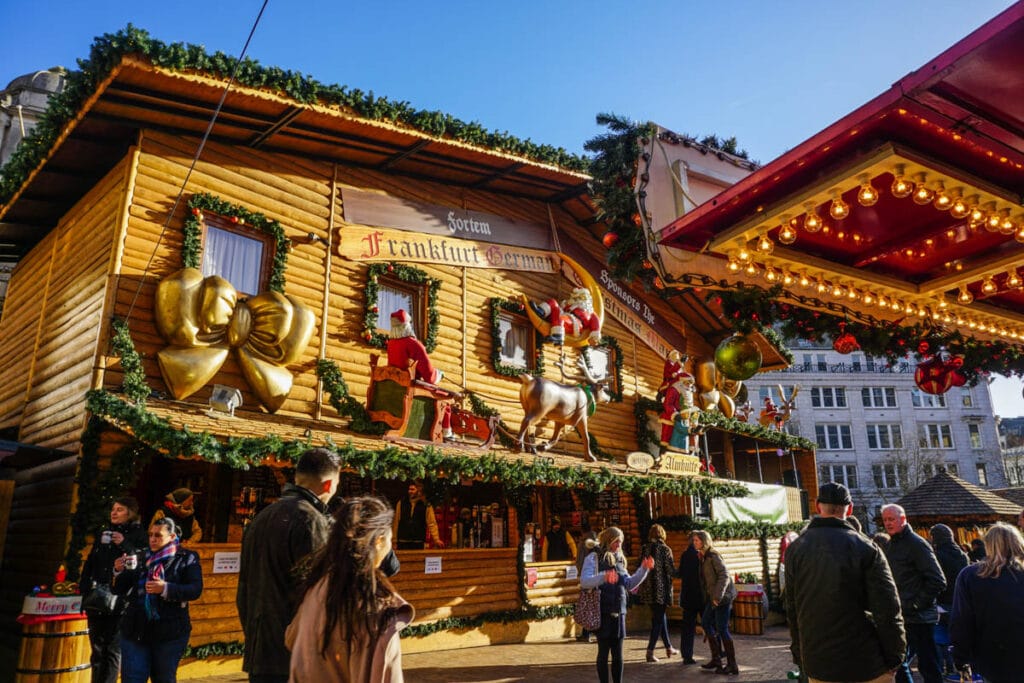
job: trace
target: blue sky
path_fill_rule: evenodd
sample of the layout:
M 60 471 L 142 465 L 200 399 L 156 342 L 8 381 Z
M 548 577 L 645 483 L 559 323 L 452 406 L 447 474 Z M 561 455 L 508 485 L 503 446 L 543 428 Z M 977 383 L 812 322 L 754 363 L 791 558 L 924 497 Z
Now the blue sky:
M 438 109 L 488 128 L 583 153 L 583 142 L 601 132 L 593 121 L 598 112 L 611 112 L 637 120 L 651 120 L 683 134 L 735 136 L 753 159 L 767 162 L 880 93 L 1013 3 L 1008 0 L 863 0 L 853 3 L 816 0 L 634 1 L 488 2 L 362 2 L 270 0 L 247 53 L 261 63 L 304 72 L 323 82 L 360 88 L 425 109 Z M 133 24 L 165 42 L 188 42 L 233 54 L 240 53 L 263 0 L 135 0 L 45 0 L 41 2 L 0 1 L 0 16 L 6 29 L 0 59 L 0 86 L 27 72 L 59 65 L 73 68 L 77 58 L 86 56 L 94 37 Z M 1006 396 L 996 401 L 998 414 L 1024 414 L 1019 380 L 1010 380 Z

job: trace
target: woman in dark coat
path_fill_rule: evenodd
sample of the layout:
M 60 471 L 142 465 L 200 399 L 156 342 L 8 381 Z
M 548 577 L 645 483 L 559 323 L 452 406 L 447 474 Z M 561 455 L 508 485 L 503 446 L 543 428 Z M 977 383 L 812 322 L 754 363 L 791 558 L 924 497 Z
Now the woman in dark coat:
M 682 622 L 681 645 L 683 664 L 696 664 L 693 654 L 694 641 L 697 619 L 702 615 L 704 608 L 704 600 L 701 583 L 701 571 L 699 554 L 694 545 L 693 535 L 691 535 L 688 547 L 681 555 L 676 576 L 681 579 L 680 604 L 682 611 Z
M 997 523 L 985 533 L 984 542 L 986 555 L 984 559 L 963 569 L 957 577 L 950 621 L 950 634 L 955 664 L 961 669 L 969 665 L 991 683 L 1008 683 L 1021 680 L 1021 645 L 1024 641 L 1024 536 L 1015 528 L 1003 523 Z
M 648 534 L 649 544 L 642 549 L 641 556 L 653 558 L 654 563 L 647 580 L 640 586 L 640 595 L 644 603 L 651 607 L 651 627 L 646 656 L 647 662 L 659 662 L 654 653 L 659 637 L 664 644 L 667 658 L 680 653 L 671 645 L 666 614 L 667 609 L 673 602 L 673 588 L 672 583 L 675 572 L 673 553 L 665 543 L 666 535 L 665 529 L 660 524 L 653 524 Z
M 180 547 L 177 526 L 167 517 L 152 522 L 149 531 L 149 550 L 136 560 L 137 567 L 131 567 L 133 555 L 123 556 L 114 561 L 114 593 L 127 596 L 128 601 L 121 627 L 121 683 L 145 683 L 150 679 L 155 683 L 175 683 L 178 664 L 187 645 L 191 631 L 188 602 L 199 598 L 204 587 L 199 557 L 195 552 Z
M 694 532 L 694 544 L 700 554 L 701 560 L 701 581 L 706 603 L 702 621 L 702 627 L 707 637 L 712 656 L 712 660 L 700 667 L 706 669 L 714 669 L 715 673 L 724 674 L 738 674 L 734 642 L 728 629 L 733 602 L 737 596 L 737 590 L 718 550 L 713 547 L 711 537 L 706 531 L 701 530 Z M 724 664 L 721 659 L 723 653 L 727 659 Z
M 609 654 L 611 658 L 611 674 L 613 683 L 621 683 L 623 670 L 622 647 L 626 632 L 627 591 L 635 589 L 646 579 L 649 570 L 655 564 L 651 556 L 642 560 L 640 566 L 634 574 L 628 574 L 625 557 L 621 549 L 624 538 L 623 532 L 618 527 L 608 527 L 600 533 L 596 552 L 590 553 L 585 559 L 580 583 L 583 590 L 599 588 L 601 620 L 597 634 L 598 650 L 596 663 L 600 683 L 609 683 Z
M 110 513 L 110 523 L 101 531 L 97 533 L 92 549 L 84 564 L 80 580 L 83 602 L 87 601 L 94 590 L 109 590 L 113 580 L 114 560 L 126 554 L 132 554 L 145 549 L 147 545 L 147 536 L 139 521 L 139 506 L 135 497 L 125 496 L 114 500 Z M 111 611 L 86 607 L 91 651 L 90 663 L 92 683 L 115 683 L 119 672 L 121 654 L 118 627 L 125 604 L 124 598 L 119 598 Z

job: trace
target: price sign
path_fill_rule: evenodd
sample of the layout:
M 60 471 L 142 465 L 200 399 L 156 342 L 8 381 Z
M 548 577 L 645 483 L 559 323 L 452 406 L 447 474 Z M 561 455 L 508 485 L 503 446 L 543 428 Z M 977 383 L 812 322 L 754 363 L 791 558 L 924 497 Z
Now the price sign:
M 425 565 L 424 574 L 442 574 L 442 558 L 439 556 L 425 557 Z

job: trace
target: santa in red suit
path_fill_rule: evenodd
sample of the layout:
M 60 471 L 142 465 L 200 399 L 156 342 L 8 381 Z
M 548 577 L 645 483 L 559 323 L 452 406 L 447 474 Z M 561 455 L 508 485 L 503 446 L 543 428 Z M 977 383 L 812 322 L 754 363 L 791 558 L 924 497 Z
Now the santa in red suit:
M 550 341 L 558 345 L 563 345 L 566 333 L 576 336 L 586 336 L 588 343 L 595 346 L 601 342 L 601 321 L 594 311 L 593 301 L 589 290 L 582 288 L 574 288 L 563 304 L 552 298 L 543 303 L 530 302 L 533 311 L 550 323 Z
M 432 365 L 424 345 L 416 337 L 408 313 L 403 309 L 399 309 L 390 315 L 391 324 L 390 337 L 387 341 L 388 365 L 407 369 L 410 361 L 416 361 L 415 374 L 416 379 L 435 385 L 439 383 L 443 373 Z M 442 419 L 443 436 L 446 440 L 454 438 L 451 427 L 451 405 L 446 402 Z

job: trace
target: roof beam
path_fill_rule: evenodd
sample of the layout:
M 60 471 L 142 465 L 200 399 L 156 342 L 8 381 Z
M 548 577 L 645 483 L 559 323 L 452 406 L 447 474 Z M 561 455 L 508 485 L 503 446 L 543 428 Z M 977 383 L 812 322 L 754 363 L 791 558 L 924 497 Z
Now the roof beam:
M 257 149 L 263 145 L 271 137 L 286 127 L 300 115 L 304 111 L 296 107 L 289 107 L 282 116 L 263 132 L 255 136 L 248 144 L 251 148 Z
M 480 189 L 494 181 L 507 176 L 525 166 L 525 163 L 521 162 L 516 162 L 505 168 L 482 178 L 471 185 L 470 187 L 474 189 Z
M 420 151 L 430 144 L 432 140 L 426 138 L 418 141 L 404 150 L 394 155 L 379 165 L 378 170 L 384 171 L 389 169 L 400 161 L 412 156 Z

